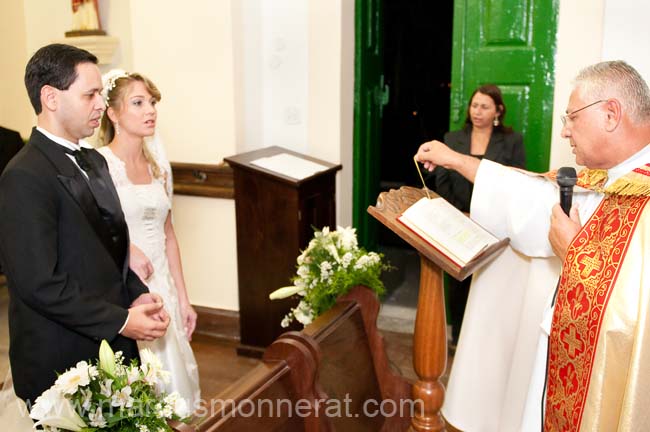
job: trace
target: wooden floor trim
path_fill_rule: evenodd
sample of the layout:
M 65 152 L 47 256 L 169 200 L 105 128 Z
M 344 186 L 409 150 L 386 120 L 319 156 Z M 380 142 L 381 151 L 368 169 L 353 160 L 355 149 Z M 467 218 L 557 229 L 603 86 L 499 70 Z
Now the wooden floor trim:
M 239 311 L 234 311 L 202 306 L 194 306 L 198 316 L 195 333 L 216 339 L 234 342 L 238 342 L 240 338 L 239 321 Z

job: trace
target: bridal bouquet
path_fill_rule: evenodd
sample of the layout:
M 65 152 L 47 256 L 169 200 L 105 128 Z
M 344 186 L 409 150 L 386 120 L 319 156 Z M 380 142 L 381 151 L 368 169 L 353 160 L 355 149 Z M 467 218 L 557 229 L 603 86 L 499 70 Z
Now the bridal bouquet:
M 379 295 L 384 293 L 384 286 L 380 278 L 382 271 L 390 269 L 389 265 L 382 263 L 383 256 L 374 252 L 368 252 L 358 246 L 356 234 L 356 229 L 338 227 L 336 231 L 331 231 L 325 226 L 321 231 L 315 230 L 314 237 L 306 248 L 297 259 L 297 275 L 292 279 L 293 286 L 283 287 L 270 294 L 270 299 L 279 299 L 297 295 L 302 298 L 298 305 L 285 316 L 281 323 L 282 327 L 286 327 L 295 319 L 304 325 L 311 323 L 314 318 L 333 306 L 337 297 L 348 292 L 353 286 L 364 285 Z
M 164 371 L 158 358 L 148 349 L 141 350 L 140 355 L 142 362 L 139 367 L 136 360 L 132 360 L 130 365 L 125 365 L 120 351 L 114 353 L 105 339 L 100 345 L 98 365 L 93 365 L 83 361 L 59 376 L 54 385 L 37 398 L 29 416 L 46 431 L 76 431 L 89 432 L 98 430 L 132 432 L 154 432 L 171 431 L 166 420 L 180 420 L 189 415 L 187 404 L 176 391 L 166 396 L 161 389 L 163 383 L 168 381 L 169 372 Z

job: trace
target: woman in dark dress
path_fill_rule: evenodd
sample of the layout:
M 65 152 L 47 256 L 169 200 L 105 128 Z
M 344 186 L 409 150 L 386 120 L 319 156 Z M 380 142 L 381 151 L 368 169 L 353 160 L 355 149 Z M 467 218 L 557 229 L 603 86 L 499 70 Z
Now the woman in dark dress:
M 495 85 L 487 84 L 475 89 L 468 106 L 465 124 L 462 130 L 445 133 L 444 141 L 450 148 L 458 152 L 471 155 L 480 159 L 485 158 L 505 165 L 524 168 L 525 162 L 525 153 L 522 135 L 503 125 L 506 109 L 500 89 Z M 460 210 L 469 213 L 473 185 L 458 173 L 439 166 L 433 172 L 436 192 Z M 449 277 L 449 310 L 452 326 L 453 345 L 457 343 L 470 286 L 471 277 L 461 282 Z

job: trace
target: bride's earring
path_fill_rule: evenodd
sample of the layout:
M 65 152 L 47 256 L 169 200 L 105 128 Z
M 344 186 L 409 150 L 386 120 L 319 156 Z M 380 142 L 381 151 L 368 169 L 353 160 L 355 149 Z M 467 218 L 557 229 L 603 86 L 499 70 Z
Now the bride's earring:
M 119 123 L 117 122 L 114 123 L 115 134 L 118 135 L 120 134 Z

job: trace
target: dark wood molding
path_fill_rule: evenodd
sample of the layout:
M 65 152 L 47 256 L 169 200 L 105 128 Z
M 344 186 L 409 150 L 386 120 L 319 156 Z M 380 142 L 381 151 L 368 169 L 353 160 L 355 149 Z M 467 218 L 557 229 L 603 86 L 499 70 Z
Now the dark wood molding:
M 174 194 L 230 199 L 234 199 L 234 184 L 232 168 L 226 163 L 214 164 L 199 164 L 191 163 L 171 162 L 174 184 Z
M 234 311 L 195 305 L 194 308 L 198 315 L 195 333 L 204 336 L 217 339 L 238 342 L 240 338 L 239 319 L 239 311 Z

